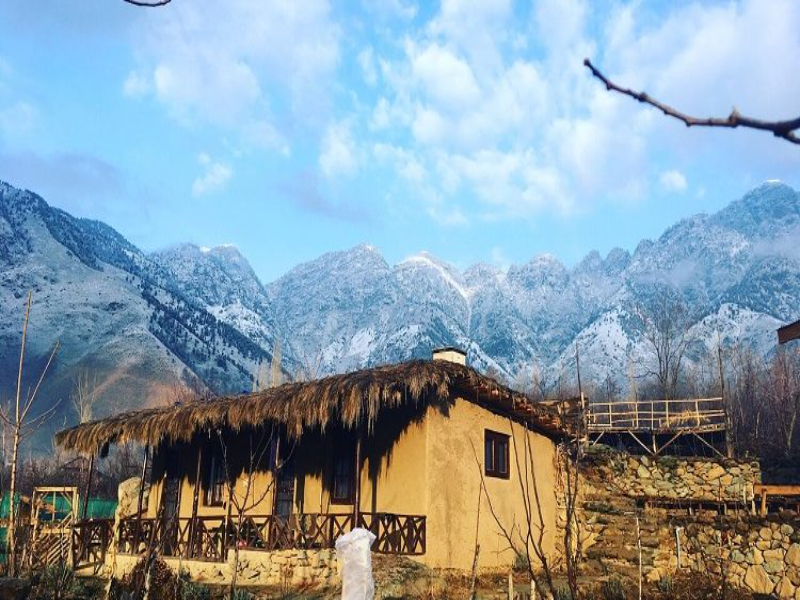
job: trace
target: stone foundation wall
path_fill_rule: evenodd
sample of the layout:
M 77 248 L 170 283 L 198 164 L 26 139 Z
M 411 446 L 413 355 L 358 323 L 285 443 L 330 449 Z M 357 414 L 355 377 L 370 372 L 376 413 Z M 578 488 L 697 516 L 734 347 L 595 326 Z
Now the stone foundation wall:
M 237 585 L 245 587 L 250 586 L 259 586 L 324 587 L 336 585 L 339 581 L 339 567 L 334 550 L 304 550 L 300 549 L 269 552 L 240 550 L 237 572 Z M 234 567 L 234 553 L 231 551 L 227 562 L 216 562 L 167 558 L 163 560 L 176 572 L 185 572 L 195 581 L 213 584 L 229 584 Z M 132 570 L 141 557 L 126 555 L 116 555 L 115 577 L 122 577 Z
M 730 582 L 759 594 L 772 594 L 783 599 L 800 599 L 800 518 L 795 514 L 785 514 L 768 518 L 758 517 L 723 518 L 703 521 L 697 520 L 685 523 L 682 534 L 686 539 L 685 558 L 687 568 L 725 576 Z
M 668 577 L 679 569 L 690 569 L 723 577 L 733 584 L 760 594 L 773 594 L 779 598 L 800 600 L 800 515 L 790 510 L 764 517 L 750 514 L 753 485 L 762 481 L 783 482 L 800 481 L 795 467 L 763 468 L 758 462 L 672 457 L 656 459 L 600 450 L 590 454 L 586 459 L 580 507 L 581 535 L 584 574 L 602 576 L 613 574 L 638 578 L 640 538 L 643 576 L 652 582 Z M 642 506 L 642 499 L 663 500 L 649 505 Z M 713 506 L 718 502 L 725 502 L 725 508 Z M 680 544 L 680 565 L 677 559 Z

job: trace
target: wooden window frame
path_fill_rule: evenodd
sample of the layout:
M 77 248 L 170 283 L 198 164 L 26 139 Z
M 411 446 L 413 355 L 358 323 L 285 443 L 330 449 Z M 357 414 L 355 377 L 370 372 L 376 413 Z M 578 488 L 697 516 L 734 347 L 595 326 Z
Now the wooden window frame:
M 342 450 L 338 452 L 334 451 L 333 456 L 331 476 L 330 501 L 331 505 L 352 505 L 355 501 L 355 487 L 356 483 L 355 466 L 355 448 L 348 444 L 343 444 Z M 337 464 L 339 460 L 345 460 L 344 464 L 350 464 L 350 475 L 351 479 L 349 487 L 349 495 L 346 497 L 336 496 Z
M 205 480 L 204 499 L 204 506 L 211 507 L 222 507 L 225 503 L 225 493 L 226 483 L 224 471 L 219 463 L 216 455 L 212 453 L 210 467 L 208 471 L 208 476 Z M 219 469 L 219 473 L 215 472 Z
M 485 472 L 485 476 L 506 480 L 510 479 L 510 455 L 509 451 L 510 445 L 510 436 L 502 433 L 486 429 L 484 437 L 484 450 Z M 502 447 L 505 466 L 505 472 L 500 471 L 497 459 L 498 451 L 498 447 Z M 491 446 L 491 461 L 487 459 L 487 450 Z

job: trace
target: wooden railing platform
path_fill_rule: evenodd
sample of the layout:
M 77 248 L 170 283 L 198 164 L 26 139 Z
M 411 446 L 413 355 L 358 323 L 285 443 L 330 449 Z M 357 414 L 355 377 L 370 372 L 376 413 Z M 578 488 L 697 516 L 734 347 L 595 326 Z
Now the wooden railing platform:
M 585 407 L 584 420 L 585 431 L 590 445 L 598 444 L 604 437 L 609 443 L 633 444 L 632 449 L 642 449 L 653 455 L 677 451 L 688 439 L 690 448 L 700 442 L 706 450 L 723 457 L 731 451 L 728 446 L 726 406 L 722 397 L 703 398 L 662 400 L 634 400 L 590 403 Z
M 322 549 L 333 548 L 337 538 L 353 529 L 354 517 L 353 513 L 343 514 L 304 513 L 286 516 L 264 515 L 246 515 L 240 520 L 235 516 L 177 518 L 167 521 L 161 519 L 129 517 L 121 521 L 118 544 L 119 553 L 136 555 L 146 553 L 148 546 L 163 556 L 219 562 L 226 560 L 229 549 L 236 547 L 246 550 L 267 551 L 290 549 Z M 377 553 L 403 555 L 423 555 L 426 550 L 426 517 L 388 513 L 361 513 L 358 518 L 358 526 L 369 530 L 377 536 L 372 548 Z
M 655 432 L 698 431 L 724 431 L 726 427 L 725 406 L 721 397 L 708 398 L 663 400 L 647 400 L 612 402 L 592 402 L 587 407 L 587 429 L 591 432 L 630 431 Z

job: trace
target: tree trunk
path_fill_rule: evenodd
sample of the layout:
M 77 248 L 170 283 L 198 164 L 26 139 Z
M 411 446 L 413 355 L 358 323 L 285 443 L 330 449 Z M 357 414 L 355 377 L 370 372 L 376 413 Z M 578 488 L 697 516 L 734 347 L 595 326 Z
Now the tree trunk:
M 19 428 L 17 427 L 14 432 L 12 451 L 12 457 L 9 492 L 9 520 L 7 532 L 7 556 L 9 575 L 16 576 L 16 532 L 17 514 L 16 501 L 15 503 L 18 463 L 19 433 Z
M 20 402 L 22 383 L 23 366 L 25 351 L 28 324 L 33 293 L 29 291 L 27 300 L 23 325 L 15 404 L 14 430 L 12 452 L 12 461 L 10 478 L 9 517 L 9 525 L 7 531 L 7 557 L 9 572 L 12 576 L 16 576 L 16 542 L 15 538 L 17 515 L 15 499 L 18 464 L 18 453 L 21 434 L 20 411 Z

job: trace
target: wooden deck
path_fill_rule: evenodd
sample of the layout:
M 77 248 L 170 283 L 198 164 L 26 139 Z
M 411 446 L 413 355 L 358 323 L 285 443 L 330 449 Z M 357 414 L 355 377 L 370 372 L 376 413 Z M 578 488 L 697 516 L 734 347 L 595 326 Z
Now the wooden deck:
M 726 408 L 722 397 L 687 399 L 622 401 L 614 402 L 591 402 L 586 408 L 586 430 L 590 444 L 597 444 L 603 437 L 629 438 L 650 454 L 658 455 L 682 438 L 688 436 L 694 438 L 716 454 L 723 455 L 715 442 L 718 434 L 727 432 Z

